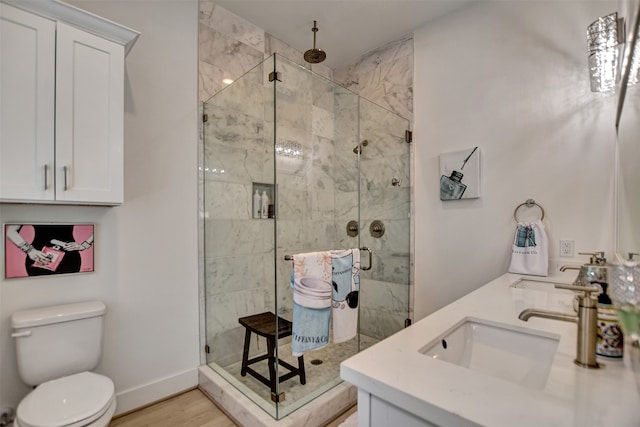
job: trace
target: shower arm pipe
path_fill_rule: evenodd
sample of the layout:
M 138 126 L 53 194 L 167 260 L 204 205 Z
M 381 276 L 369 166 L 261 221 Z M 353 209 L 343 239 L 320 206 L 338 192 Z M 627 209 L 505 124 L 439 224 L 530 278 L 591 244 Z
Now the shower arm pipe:
M 372 266 L 372 253 L 371 249 L 365 246 L 364 246 L 359 249 L 362 251 L 368 251 L 369 265 L 368 267 L 361 267 L 361 270 L 368 271 L 366 270 L 371 270 Z M 287 261 L 291 261 L 293 260 L 293 256 L 291 255 L 284 255 L 284 260 Z
M 313 34 L 313 50 L 316 50 L 316 35 L 318 30 L 317 25 L 317 21 L 314 20 L 314 26 L 312 30 Z

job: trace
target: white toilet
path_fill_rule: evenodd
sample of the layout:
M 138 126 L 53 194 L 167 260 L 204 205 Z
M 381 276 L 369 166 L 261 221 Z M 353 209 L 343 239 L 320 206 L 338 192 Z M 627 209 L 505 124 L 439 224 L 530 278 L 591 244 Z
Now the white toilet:
M 104 376 L 89 372 L 97 366 L 102 355 L 103 329 L 106 306 L 100 301 L 80 303 L 38 308 L 14 313 L 11 319 L 13 331 L 12 336 L 16 341 L 16 350 L 19 375 L 26 384 L 37 387 L 19 403 L 13 427 L 107 427 L 116 409 L 115 389 L 112 380 Z

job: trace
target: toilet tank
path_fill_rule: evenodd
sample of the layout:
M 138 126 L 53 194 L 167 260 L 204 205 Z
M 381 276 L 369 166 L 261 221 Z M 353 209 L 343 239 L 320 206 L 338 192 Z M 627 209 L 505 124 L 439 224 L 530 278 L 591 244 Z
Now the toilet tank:
M 14 313 L 11 318 L 12 336 L 15 340 L 17 362 L 19 375 L 26 384 L 34 386 L 49 380 L 81 372 L 93 370 L 99 363 L 102 353 L 104 316 L 106 312 L 105 304 L 98 301 L 87 302 L 30 309 Z

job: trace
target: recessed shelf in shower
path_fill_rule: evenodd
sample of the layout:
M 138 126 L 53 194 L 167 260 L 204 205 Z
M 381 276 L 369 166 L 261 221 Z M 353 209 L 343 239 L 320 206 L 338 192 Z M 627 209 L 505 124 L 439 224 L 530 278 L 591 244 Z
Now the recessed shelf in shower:
M 260 219 L 275 218 L 275 212 L 274 195 L 275 193 L 273 184 L 252 182 L 252 219 Z

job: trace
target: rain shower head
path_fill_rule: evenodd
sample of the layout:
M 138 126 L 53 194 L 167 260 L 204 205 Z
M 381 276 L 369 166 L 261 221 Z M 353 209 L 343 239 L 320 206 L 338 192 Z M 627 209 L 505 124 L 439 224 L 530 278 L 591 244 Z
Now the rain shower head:
M 313 40 L 313 49 L 307 50 L 304 54 L 304 60 L 309 63 L 314 64 L 323 62 L 326 58 L 326 53 L 320 49 L 316 49 L 316 34 L 318 30 L 316 25 L 316 21 L 314 21 L 314 26 L 312 29 L 314 35 Z
M 362 150 L 362 147 L 364 147 L 368 145 L 368 140 L 363 140 L 362 143 L 361 143 L 354 148 L 353 151 L 356 154 L 361 154 Z

